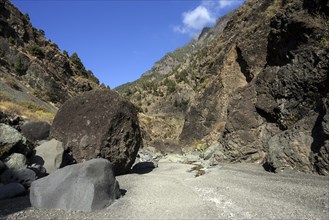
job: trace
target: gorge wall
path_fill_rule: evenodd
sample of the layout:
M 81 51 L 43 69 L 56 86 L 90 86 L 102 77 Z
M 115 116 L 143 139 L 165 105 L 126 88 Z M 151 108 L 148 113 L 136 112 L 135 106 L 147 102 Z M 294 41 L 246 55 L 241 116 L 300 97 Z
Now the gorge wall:
M 221 154 L 215 156 L 219 162 L 254 162 L 263 163 L 266 169 L 276 171 L 290 168 L 305 172 L 315 172 L 326 175 L 329 171 L 328 124 L 328 88 L 329 10 L 328 1 L 296 0 L 274 0 L 268 1 L 248 0 L 239 8 L 219 20 L 214 28 L 205 30 L 199 39 L 194 40 L 184 47 L 169 54 L 172 58 L 171 63 L 159 61 L 155 66 L 166 65 L 166 71 L 149 73 L 137 81 L 120 87 L 116 90 L 133 102 L 141 111 L 140 118 L 144 134 L 145 145 L 161 150 L 178 151 L 201 144 L 209 145 L 218 141 Z M 190 45 L 199 45 L 194 47 L 186 52 Z M 185 50 L 184 54 L 179 53 Z

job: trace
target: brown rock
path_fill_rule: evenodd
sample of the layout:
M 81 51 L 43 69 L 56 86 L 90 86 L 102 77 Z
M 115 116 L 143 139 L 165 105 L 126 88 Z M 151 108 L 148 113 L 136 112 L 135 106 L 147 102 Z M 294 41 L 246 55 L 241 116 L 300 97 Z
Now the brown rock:
M 99 90 L 85 93 L 85 94 L 71 99 L 64 103 L 55 118 L 52 126 L 50 136 L 63 142 L 65 146 L 72 150 L 73 156 L 78 162 L 99 157 L 108 159 L 114 164 L 114 171 L 116 175 L 127 173 L 134 162 L 138 150 L 142 145 L 142 141 L 141 134 L 137 117 L 137 113 L 133 105 L 129 102 L 120 97 L 117 93 L 107 90 Z

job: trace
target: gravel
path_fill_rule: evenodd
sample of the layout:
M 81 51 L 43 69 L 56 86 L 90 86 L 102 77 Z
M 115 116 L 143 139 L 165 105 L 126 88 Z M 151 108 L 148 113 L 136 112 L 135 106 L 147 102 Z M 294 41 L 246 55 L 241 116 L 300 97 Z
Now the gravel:
M 159 163 L 159 167 L 151 171 L 134 173 L 117 177 L 122 191 L 126 191 L 125 195 L 110 206 L 102 210 L 91 212 L 71 212 L 59 210 L 42 210 L 31 207 L 28 196 L 0 201 L 0 218 L 13 219 L 328 219 L 329 213 L 329 177 L 292 172 L 275 174 L 264 171 L 261 166 L 250 164 L 223 164 L 209 169 L 205 175 L 195 177 L 195 171 L 191 172 L 193 165 L 174 163 Z

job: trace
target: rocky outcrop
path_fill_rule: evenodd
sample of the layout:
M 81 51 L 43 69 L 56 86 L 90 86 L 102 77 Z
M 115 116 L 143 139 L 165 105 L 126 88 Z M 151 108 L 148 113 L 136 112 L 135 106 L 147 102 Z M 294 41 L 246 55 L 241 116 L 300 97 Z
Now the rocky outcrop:
M 42 166 L 37 167 L 33 165 L 31 165 L 30 161 L 34 146 L 34 144 L 30 143 L 26 138 L 20 131 L 20 129 L 24 121 L 18 117 L 12 118 L 4 113 L 0 111 L 0 117 L 5 124 L 0 124 L 0 195 L 1 199 L 9 198 L 25 194 L 27 189 L 28 189 L 33 181 L 40 177 L 44 177 L 45 173 Z
M 0 157 L 6 154 L 10 154 L 10 152 L 16 152 L 25 154 L 25 155 L 31 151 L 30 149 L 24 147 L 26 143 L 26 138 L 17 131 L 17 130 L 10 126 L 5 124 L 0 124 Z
M 198 59 L 199 53 L 204 54 L 209 48 L 205 48 L 217 35 L 221 34 L 231 17 L 231 13 L 227 15 L 219 18 L 214 28 L 206 28 L 200 35 L 198 39 L 194 39 L 183 47 L 165 55 L 161 60 L 157 61 L 151 69 L 142 75 L 141 79 L 120 86 L 114 89 L 136 105 L 140 112 L 145 113 L 139 115 L 141 123 L 141 128 L 143 132 L 143 139 L 146 146 L 154 147 L 159 151 L 172 151 L 179 152 L 181 148 L 180 146 L 179 139 L 186 139 L 188 143 L 197 140 L 212 129 L 212 126 L 197 125 L 193 128 L 195 115 L 200 114 L 208 119 L 201 118 L 200 121 L 207 121 L 206 124 L 210 124 L 214 121 L 214 117 L 218 118 L 216 114 L 209 111 L 198 112 L 198 106 L 191 107 L 190 116 L 185 117 L 189 108 L 192 104 L 194 97 L 198 94 L 199 90 L 197 87 L 200 82 L 204 85 L 212 80 L 205 80 L 210 74 L 203 75 L 199 72 L 199 65 L 207 66 L 206 62 L 201 64 Z M 217 91 L 212 92 L 212 88 L 208 89 L 209 94 L 203 95 L 199 100 L 203 98 L 213 100 L 216 95 Z M 208 117 L 206 112 L 210 112 Z M 213 86 L 218 87 L 215 83 Z M 209 109 L 215 105 L 214 103 Z
M 0 102 L 7 102 L 0 105 L 0 110 L 8 112 L 13 112 L 26 118 L 51 121 L 57 108 L 69 98 L 90 90 L 100 88 L 98 80 L 91 71 L 85 69 L 81 61 L 75 52 L 70 56 L 65 52 L 60 50 L 56 44 L 45 38 L 45 34 L 43 30 L 39 30 L 31 25 L 28 14 L 23 14 L 12 4 L 7 0 L 0 0 L 0 76 L 1 80 L 0 85 Z M 31 106 L 28 108 L 22 109 L 25 105 Z M 48 115 L 40 114 L 40 112 L 46 113 Z M 27 110 L 30 114 L 25 114 Z
M 329 34 L 328 18 L 329 12 L 328 1 L 293 0 L 283 1 L 265 1 L 249 0 L 230 14 L 225 22 L 220 22 L 212 29 L 207 29 L 201 34 L 200 39 L 209 33 L 213 35 L 206 44 L 189 53 L 189 57 L 173 69 L 171 73 L 159 79 L 146 81 L 146 77 L 139 80 L 144 83 L 146 87 L 131 86 L 127 96 L 144 112 L 140 118 L 149 117 L 151 126 L 155 114 L 170 118 L 172 114 L 179 116 L 179 122 L 171 129 L 178 135 L 168 135 L 164 138 L 152 129 L 143 129 L 148 144 L 156 148 L 155 139 L 162 138 L 168 143 L 174 143 L 182 148 L 190 147 L 195 148 L 200 144 L 206 144 L 220 141 L 215 158 L 220 162 L 250 162 L 263 163 L 266 169 L 276 171 L 290 168 L 305 172 L 316 172 L 320 174 L 328 174 L 328 136 L 325 130 L 328 94 L 328 70 Z
M 51 209 L 59 209 L 81 211 L 92 211 L 103 208 L 114 202 L 114 200 L 120 197 L 120 192 L 119 185 L 114 176 L 111 163 L 107 160 L 98 158 L 83 163 L 69 166 L 56 171 L 48 176 L 33 182 L 31 187 L 30 200 L 33 207 Z
M 136 111 L 133 105 L 114 92 L 106 90 L 101 90 L 97 91 L 92 91 L 71 99 L 64 104 L 55 117 L 51 130 L 51 137 L 63 142 L 66 148 L 71 149 L 74 158 L 79 162 L 99 157 L 108 159 L 114 164 L 113 168 L 116 175 L 127 173 L 130 169 L 134 162 L 137 154 L 138 149 L 142 146 L 142 140 Z
M 289 168 L 305 172 L 317 172 L 321 174 L 328 174 L 328 155 L 326 145 L 327 138 L 323 129 L 323 124 L 325 124 L 326 104 L 328 97 L 329 71 L 329 65 L 328 61 L 329 55 L 328 45 L 320 45 L 320 41 L 325 35 L 324 27 L 319 26 L 319 20 L 303 9 L 301 3 L 294 2 L 294 4 L 287 5 L 282 12 L 272 18 L 270 24 L 271 30 L 268 36 L 267 57 L 267 65 L 251 83 L 241 91 L 237 91 L 230 102 L 228 110 L 228 118 L 224 135 L 221 141 L 225 154 L 230 161 L 239 161 L 265 162 L 265 168 L 274 171 L 282 170 Z

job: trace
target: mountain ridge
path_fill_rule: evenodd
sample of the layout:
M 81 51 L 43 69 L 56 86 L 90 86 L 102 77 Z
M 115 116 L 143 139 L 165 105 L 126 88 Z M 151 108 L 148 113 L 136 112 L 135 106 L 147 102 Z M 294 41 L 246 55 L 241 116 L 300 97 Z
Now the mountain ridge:
M 74 52 L 70 57 L 66 51 L 61 51 L 56 44 L 45 38 L 45 34 L 43 30 L 34 28 L 30 22 L 28 14 L 22 14 L 10 1 L 4 0 L 0 0 L 0 57 L 1 97 L 3 106 L 2 110 L 10 111 L 14 114 L 23 113 L 18 109 L 23 108 L 22 104 L 27 103 L 31 106 L 38 108 L 38 106 L 46 112 L 55 112 L 58 107 L 71 97 L 93 89 L 100 88 L 98 80 L 90 70 L 86 70 L 78 55 Z M 48 115 L 47 120 L 51 120 L 52 115 Z M 30 110 L 29 115 L 32 115 Z
M 231 13 L 222 31 L 216 33 L 210 41 L 201 48 L 192 52 L 190 56 L 157 81 L 143 77 L 133 84 L 129 84 L 125 91 L 117 90 L 140 109 L 141 126 L 144 131 L 144 142 L 150 149 L 164 151 L 170 150 L 179 152 L 185 149 L 194 149 L 201 145 L 207 146 L 218 143 L 219 154 L 214 156 L 218 162 L 250 162 L 263 163 L 272 170 L 294 169 L 305 172 L 317 172 L 321 174 L 328 174 L 329 166 L 328 156 L 329 150 L 327 133 L 323 129 L 328 125 L 324 116 L 328 114 L 327 110 L 328 90 L 325 85 L 328 85 L 328 63 L 325 58 L 328 54 L 328 1 L 314 1 L 278 0 L 266 1 L 248 0 L 242 6 Z

